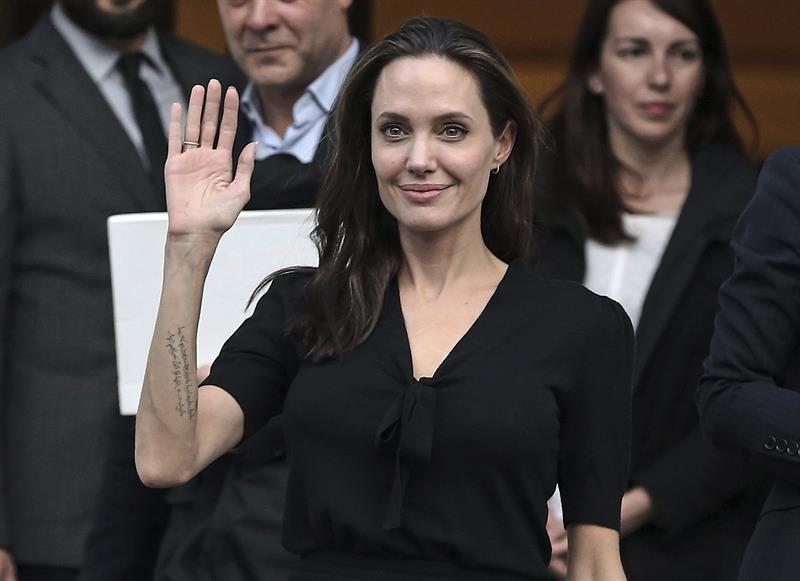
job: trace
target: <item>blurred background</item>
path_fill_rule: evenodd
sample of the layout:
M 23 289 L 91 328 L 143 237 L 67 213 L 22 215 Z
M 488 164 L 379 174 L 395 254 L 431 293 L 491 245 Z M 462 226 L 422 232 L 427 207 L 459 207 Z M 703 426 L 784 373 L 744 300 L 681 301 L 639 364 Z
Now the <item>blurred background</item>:
M 351 15 L 351 28 L 356 36 L 367 41 L 379 38 L 406 18 L 424 14 L 457 18 L 484 31 L 498 46 L 510 61 L 533 103 L 539 103 L 546 94 L 553 90 L 565 72 L 569 49 L 585 4 L 584 0 L 355 0 Z M 800 143 L 800 0 L 712 0 L 723 28 L 737 81 L 758 122 L 760 135 L 754 146 L 754 157 L 760 161 L 772 150 L 783 145 Z M 216 51 L 225 52 L 225 41 L 219 24 L 215 0 L 161 0 L 160 26 Z M 0 49 L 21 37 L 50 4 L 51 0 L 0 0 Z M 742 124 L 743 134 L 752 139 L 746 125 Z

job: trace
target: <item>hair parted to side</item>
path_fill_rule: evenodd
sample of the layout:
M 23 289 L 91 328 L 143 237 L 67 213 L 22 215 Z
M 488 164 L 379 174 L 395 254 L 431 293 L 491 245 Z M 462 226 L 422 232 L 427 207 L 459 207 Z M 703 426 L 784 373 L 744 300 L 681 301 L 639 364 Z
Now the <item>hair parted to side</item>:
M 586 80 L 599 68 L 602 45 L 607 33 L 611 10 L 622 0 L 590 0 L 578 30 L 566 79 L 542 104 L 542 112 L 556 109 L 553 115 L 545 114 L 555 142 L 555 190 L 558 196 L 567 196 L 586 220 L 589 236 L 609 244 L 629 239 L 622 225 L 623 206 L 616 189 L 616 178 L 621 168 L 619 160 L 613 155 L 608 140 L 603 97 L 589 91 Z M 703 146 L 713 143 L 727 144 L 743 151 L 742 142 L 732 120 L 732 109 L 737 106 L 750 124 L 755 140 L 758 134 L 755 119 L 735 83 L 727 55 L 723 34 L 710 3 L 706 0 L 650 0 L 657 8 L 683 24 L 697 36 L 701 46 L 704 70 L 704 84 L 688 122 L 686 148 L 691 153 Z
M 308 285 L 299 314 L 290 322 L 288 331 L 303 342 L 308 357 L 315 360 L 346 354 L 363 342 L 373 330 L 381 310 L 388 285 L 399 269 L 403 261 L 396 221 L 381 203 L 371 157 L 371 107 L 376 84 L 383 68 L 395 59 L 407 57 L 441 56 L 462 66 L 476 79 L 495 137 L 499 137 L 509 122 L 516 125 L 516 140 L 510 156 L 497 175 L 492 175 L 482 207 L 482 233 L 487 247 L 505 262 L 528 256 L 531 247 L 535 171 L 542 126 L 504 58 L 484 34 L 460 22 L 435 17 L 418 17 L 409 20 L 363 53 L 352 67 L 335 106 L 331 135 L 334 140 L 329 170 L 321 186 L 316 209 L 317 224 L 312 235 L 318 250 L 319 264 Z M 277 277 L 299 269 L 293 268 L 272 273 L 255 292 Z

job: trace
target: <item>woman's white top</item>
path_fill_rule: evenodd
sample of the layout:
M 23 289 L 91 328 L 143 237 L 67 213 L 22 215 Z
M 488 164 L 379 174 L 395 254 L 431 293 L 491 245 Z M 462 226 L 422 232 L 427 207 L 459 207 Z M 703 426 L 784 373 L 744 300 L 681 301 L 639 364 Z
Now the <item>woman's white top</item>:
M 624 229 L 636 239 L 629 243 L 621 243 L 609 246 L 590 239 L 586 241 L 585 253 L 586 259 L 586 270 L 584 286 L 596 293 L 614 299 L 623 306 L 635 329 L 638 325 L 644 300 L 667 244 L 673 232 L 677 215 L 649 215 L 623 213 Z

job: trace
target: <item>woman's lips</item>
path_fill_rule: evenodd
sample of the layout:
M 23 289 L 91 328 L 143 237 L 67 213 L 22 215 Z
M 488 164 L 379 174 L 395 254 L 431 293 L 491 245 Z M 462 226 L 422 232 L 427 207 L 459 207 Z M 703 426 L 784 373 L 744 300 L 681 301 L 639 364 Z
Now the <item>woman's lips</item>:
M 414 202 L 421 203 L 429 202 L 435 198 L 443 191 L 451 186 L 447 184 L 416 183 L 411 184 L 404 184 L 399 186 L 400 190 L 404 193 L 405 197 Z
M 662 119 L 670 115 L 675 107 L 673 104 L 664 102 L 648 102 L 639 104 L 639 108 L 651 119 Z

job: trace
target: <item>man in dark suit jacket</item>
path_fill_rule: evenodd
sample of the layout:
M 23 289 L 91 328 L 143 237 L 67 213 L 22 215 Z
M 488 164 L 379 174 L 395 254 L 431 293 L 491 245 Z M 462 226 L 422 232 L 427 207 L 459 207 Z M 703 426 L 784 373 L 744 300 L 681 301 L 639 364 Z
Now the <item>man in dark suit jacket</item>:
M 767 161 L 762 170 L 754 198 L 741 217 L 733 243 L 736 264 L 733 274 L 720 290 L 720 311 L 697 397 L 703 428 L 714 444 L 737 450 L 774 471 L 776 478 L 744 557 L 739 581 L 788 581 L 800 578 L 800 412 L 800 234 L 800 147 L 777 150 Z
M 121 54 L 139 51 L 140 79 L 149 88 L 151 121 L 165 120 L 170 100 L 183 100 L 192 86 L 215 76 L 231 84 L 239 74 L 228 60 L 151 29 L 155 0 L 133 0 L 112 3 L 95 0 L 61 0 L 21 42 L 0 54 L 0 334 L 0 569 L 0 581 L 15 580 L 14 561 L 20 581 L 40 579 L 73 579 L 81 566 L 83 548 L 100 491 L 101 467 L 108 446 L 108 421 L 117 411 L 116 372 L 106 221 L 111 214 L 164 210 L 164 199 L 158 179 L 162 159 L 151 160 L 147 132 L 140 123 L 120 62 Z

